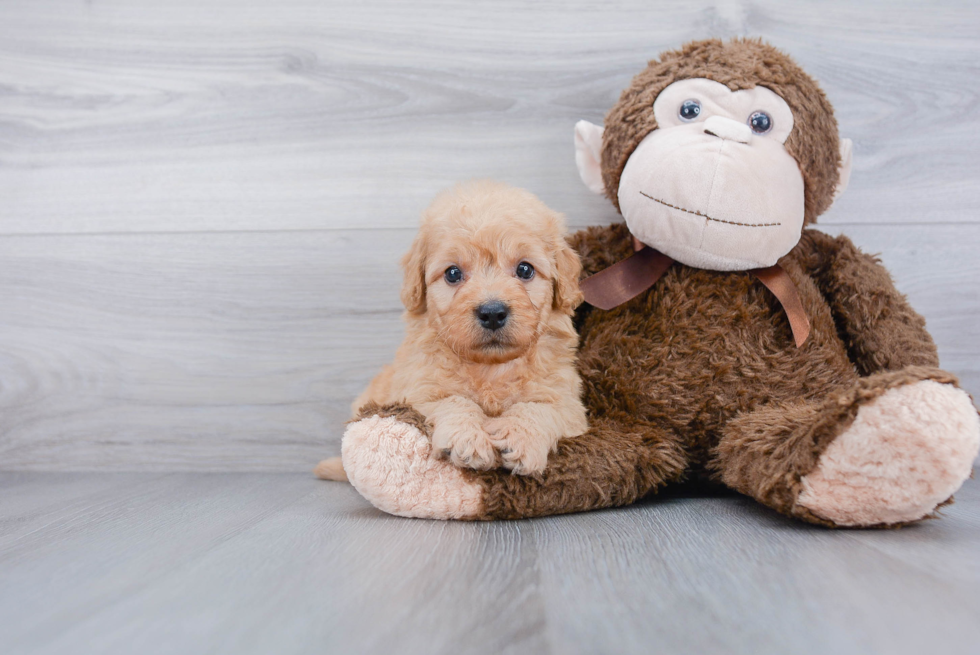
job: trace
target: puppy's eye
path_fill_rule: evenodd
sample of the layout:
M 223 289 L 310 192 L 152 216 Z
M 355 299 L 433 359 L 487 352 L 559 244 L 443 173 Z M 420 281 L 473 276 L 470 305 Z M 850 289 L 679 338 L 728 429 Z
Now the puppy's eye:
M 452 265 L 445 270 L 444 277 L 448 284 L 454 284 L 458 282 L 462 279 L 463 274 L 461 269 L 457 265 Z
M 534 274 L 534 269 L 532 265 L 526 262 L 521 262 L 516 269 L 516 274 L 520 279 L 528 280 L 532 278 Z

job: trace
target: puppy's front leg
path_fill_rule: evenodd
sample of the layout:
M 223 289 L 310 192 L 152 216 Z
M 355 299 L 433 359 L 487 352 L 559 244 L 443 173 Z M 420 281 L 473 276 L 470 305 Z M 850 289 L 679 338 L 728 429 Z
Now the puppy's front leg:
M 488 420 L 484 425 L 494 446 L 500 450 L 504 467 L 516 474 L 527 475 L 541 473 L 546 467 L 549 453 L 561 438 L 579 436 L 588 429 L 585 409 L 580 403 L 570 402 L 525 402 L 514 404 L 498 417 Z
M 476 402 L 460 396 L 452 396 L 441 400 L 417 405 L 418 409 L 433 425 L 432 439 L 433 453 L 438 457 L 447 456 L 456 466 L 484 470 L 498 466 L 497 454 L 483 425 L 487 416 Z

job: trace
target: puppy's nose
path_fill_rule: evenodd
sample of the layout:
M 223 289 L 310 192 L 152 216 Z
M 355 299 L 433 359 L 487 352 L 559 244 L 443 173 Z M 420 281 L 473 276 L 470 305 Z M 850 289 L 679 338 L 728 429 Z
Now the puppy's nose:
M 495 300 L 483 304 L 476 309 L 476 315 L 481 325 L 485 328 L 491 330 L 497 330 L 504 326 L 507 320 L 509 313 L 509 307 L 501 301 Z

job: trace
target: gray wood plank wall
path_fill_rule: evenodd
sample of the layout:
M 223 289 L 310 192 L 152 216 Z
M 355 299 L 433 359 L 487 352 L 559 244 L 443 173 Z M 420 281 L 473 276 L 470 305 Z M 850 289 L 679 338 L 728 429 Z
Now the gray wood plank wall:
M 960 375 L 968 391 L 980 395 L 980 12 L 975 0 L 944 2 L 566 2 L 186 2 L 72 2 L 0 3 L 0 470 L 306 470 L 321 456 L 335 452 L 350 402 L 400 340 L 397 259 L 412 237 L 418 214 L 435 192 L 461 178 L 494 177 L 529 188 L 579 226 L 616 221 L 614 209 L 578 182 L 571 145 L 572 125 L 581 117 L 599 123 L 629 78 L 662 49 L 707 36 L 758 35 L 785 49 L 819 79 L 836 108 L 843 133 L 855 142 L 855 168 L 850 189 L 821 221 L 824 230 L 847 233 L 890 265 L 899 286 L 926 316 L 946 367 Z

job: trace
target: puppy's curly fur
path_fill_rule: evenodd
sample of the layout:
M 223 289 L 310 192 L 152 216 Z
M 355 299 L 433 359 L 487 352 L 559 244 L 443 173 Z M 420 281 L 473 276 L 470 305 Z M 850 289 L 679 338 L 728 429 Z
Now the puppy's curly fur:
M 441 193 L 424 213 L 419 232 L 403 262 L 404 280 L 401 297 L 406 309 L 407 335 L 392 364 L 385 367 L 353 404 L 354 415 L 364 404 L 404 402 L 418 409 L 431 425 L 433 452 L 462 467 L 484 470 L 502 465 L 518 474 L 536 474 L 544 470 L 549 453 L 561 438 L 582 435 L 587 429 L 586 411 L 581 400 L 581 382 L 575 367 L 576 334 L 571 318 L 582 297 L 577 283 L 582 268 L 577 254 L 566 244 L 564 219 L 527 191 L 488 181 L 472 181 Z M 327 479 L 345 479 L 338 457 L 320 462 L 316 474 Z

